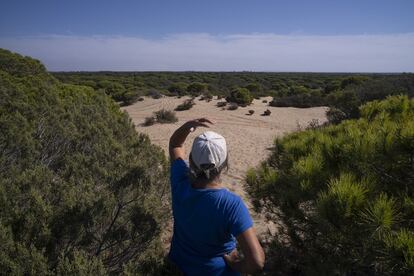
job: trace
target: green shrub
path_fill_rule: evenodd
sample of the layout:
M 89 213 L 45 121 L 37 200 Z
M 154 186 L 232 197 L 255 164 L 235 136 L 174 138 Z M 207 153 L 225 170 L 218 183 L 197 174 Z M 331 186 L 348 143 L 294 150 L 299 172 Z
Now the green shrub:
M 338 108 L 332 107 L 327 110 L 326 115 L 329 122 L 330 123 L 334 124 L 338 124 L 347 118 L 346 114 Z
M 191 94 L 192 95 L 196 96 L 200 95 L 206 91 L 207 89 L 207 85 L 203 83 L 195 82 L 194 82 L 187 86 L 187 92 Z
M 140 100 L 140 99 L 144 100 L 142 99 L 144 98 L 140 98 L 140 95 L 138 91 L 130 91 L 126 93 L 123 96 L 122 101 L 123 99 L 123 104 L 124 106 L 131 105 Z
M 126 92 L 125 86 L 117 82 L 106 80 L 99 82 L 99 88 L 103 89 L 104 92 L 111 97 L 116 101 L 121 102 L 124 100 L 124 96 Z
M 0 49 L 0 129 L 0 272 L 6 275 L 87 275 L 122 274 L 125 267 L 132 264 L 136 267 L 143 267 L 143 257 L 157 256 L 162 249 L 160 234 L 169 215 L 168 198 L 168 178 L 167 161 L 163 151 L 150 143 L 148 136 L 137 133 L 130 119 L 111 98 L 88 87 L 60 83 L 45 71 L 43 65 L 30 59 Z
M 200 100 L 204 100 L 208 102 L 212 100 L 213 99 L 213 95 L 209 93 L 205 93 L 207 94 L 204 94 L 200 96 Z
M 186 83 L 178 82 L 179 83 L 174 83 L 169 86 L 168 89 L 169 92 L 174 95 L 180 96 L 184 96 L 187 92 L 187 85 Z
M 263 116 L 270 116 L 271 112 L 268 108 L 267 111 L 266 109 L 263 113 Z
M 193 99 L 189 99 L 185 100 L 182 104 L 178 105 L 175 109 L 177 111 L 182 111 L 191 109 L 195 104 Z
M 287 243 L 276 239 L 270 249 L 270 254 L 277 257 L 278 271 L 295 271 L 300 274 L 313 275 L 319 274 L 334 275 L 342 275 L 359 273 L 372 275 L 413 274 L 414 223 L 412 219 L 414 212 L 414 172 L 413 168 L 414 136 L 414 101 L 405 96 L 394 96 L 382 101 L 369 102 L 360 108 L 361 119 L 355 120 L 348 120 L 336 125 L 307 130 L 276 139 L 273 151 L 266 162 L 255 170 L 250 170 L 246 178 L 248 191 L 256 208 L 267 211 L 269 217 L 277 217 L 285 228 Z M 279 253 L 286 252 L 286 256 Z
M 248 105 L 252 103 L 253 99 L 253 97 L 248 89 L 244 88 L 238 88 L 234 90 L 233 90 L 227 98 L 226 97 L 227 102 L 229 102 L 236 103 L 240 105 Z
M 169 110 L 165 109 L 161 109 L 161 110 L 154 112 L 155 118 L 157 123 L 173 123 L 178 121 L 174 111 Z
M 148 91 L 146 95 L 149 97 L 150 97 L 154 99 L 159 99 L 163 97 L 163 94 L 160 92 L 156 90 L 151 89 L 151 90 Z
M 260 85 L 256 83 L 251 83 L 245 86 L 245 88 L 249 90 L 251 93 L 256 94 L 260 93 L 262 89 Z
M 269 102 L 270 107 L 271 106 L 278 107 L 290 107 L 307 108 L 315 106 L 321 106 L 326 105 L 326 102 L 324 98 L 317 94 L 313 95 L 308 93 L 304 93 L 302 94 L 298 94 L 289 96 L 277 97 L 273 98 L 273 100 Z

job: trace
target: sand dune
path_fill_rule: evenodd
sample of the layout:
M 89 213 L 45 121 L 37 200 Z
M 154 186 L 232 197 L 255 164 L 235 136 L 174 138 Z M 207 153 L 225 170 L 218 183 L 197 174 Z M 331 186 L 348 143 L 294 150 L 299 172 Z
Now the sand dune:
M 211 129 L 223 135 L 228 143 L 230 168 L 222 177 L 223 184 L 230 190 L 238 194 L 244 198 L 247 205 L 251 207 L 249 200 L 244 191 L 243 185 L 245 174 L 248 168 L 257 166 L 261 161 L 266 159 L 269 153 L 269 148 L 272 147 L 274 138 L 307 126 L 311 120 L 316 119 L 321 123 L 326 121 L 326 107 L 306 108 L 308 109 L 269 107 L 263 100 L 270 101 L 270 97 L 254 100 L 251 106 L 231 111 L 216 107 L 217 102 L 222 100 L 214 99 L 208 102 L 195 99 L 196 104 L 191 110 L 176 112 L 179 122 L 172 124 L 157 124 L 146 127 L 141 125 L 146 117 L 151 116 L 153 112 L 163 108 L 172 110 L 187 98 L 164 97 L 160 99 L 145 98 L 145 100 L 124 108 L 129 114 L 136 126 L 137 131 L 148 134 L 152 142 L 160 146 L 167 152 L 169 139 L 174 130 L 188 120 L 203 117 L 207 117 L 215 122 Z M 258 234 L 264 236 L 269 232 L 273 234 L 276 230 L 274 224 L 265 220 L 262 215 L 252 212 Z M 192 139 L 206 129 L 200 128 L 190 135 L 185 146 L 188 154 L 191 147 Z M 271 111 L 271 116 L 260 116 L 267 108 Z M 248 110 L 254 110 L 255 114 L 248 116 Z

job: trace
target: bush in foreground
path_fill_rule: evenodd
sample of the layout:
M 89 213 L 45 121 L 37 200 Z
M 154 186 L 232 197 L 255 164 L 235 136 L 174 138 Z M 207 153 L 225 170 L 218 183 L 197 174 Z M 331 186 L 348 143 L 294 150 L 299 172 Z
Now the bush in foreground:
M 168 178 L 167 163 L 162 150 L 151 144 L 147 135 L 137 134 L 128 116 L 120 111 L 119 106 L 107 96 L 88 87 L 62 84 L 49 75 L 37 61 L 0 49 L 0 123 L 1 127 L 0 144 L 0 272 L 6 275 L 96 275 L 128 273 L 132 271 L 146 275 L 149 270 L 146 264 L 150 259 L 162 264 L 160 232 L 168 215 L 167 197 L 168 193 Z
M 249 171 L 247 175 L 247 187 L 256 208 L 266 210 L 269 216 L 279 219 L 283 222 L 287 235 L 288 245 L 281 239 L 275 241 L 269 249 L 274 256 L 277 271 L 287 273 L 339 275 L 354 274 L 414 274 L 414 172 L 413 168 L 414 136 L 414 101 L 405 96 L 394 96 L 382 101 L 375 101 L 360 107 L 360 120 L 347 120 L 338 125 L 296 133 L 276 140 L 272 154 L 258 169 Z

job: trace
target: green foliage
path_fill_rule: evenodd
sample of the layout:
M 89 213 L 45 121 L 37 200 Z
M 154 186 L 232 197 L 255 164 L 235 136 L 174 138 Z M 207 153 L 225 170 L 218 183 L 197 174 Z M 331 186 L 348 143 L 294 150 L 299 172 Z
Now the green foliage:
M 161 123 L 174 123 L 178 121 L 174 111 L 169 110 L 165 109 L 161 109 L 161 110 L 154 112 L 156 122 Z
M 124 99 L 124 95 L 126 92 L 126 91 L 125 87 L 121 84 L 117 82 L 113 82 L 105 80 L 100 82 L 99 83 L 99 88 L 102 88 L 105 92 L 106 94 L 110 96 L 116 101 L 123 101 Z
M 259 168 L 249 171 L 246 180 L 249 193 L 256 208 L 266 210 L 270 216 L 280 218 L 286 228 L 289 240 L 288 244 L 276 241 L 272 250 L 281 259 L 277 263 L 290 265 L 281 271 L 299 271 L 304 274 L 350 274 L 354 273 L 377 274 L 413 274 L 414 198 L 414 172 L 413 168 L 414 136 L 414 100 L 404 96 L 394 96 L 382 101 L 369 102 L 359 109 L 361 119 L 343 121 L 342 123 L 292 134 L 276 141 L 271 155 Z M 287 255 L 282 256 L 275 252 L 289 252 Z
M 146 95 L 154 99 L 159 99 L 163 97 L 162 93 L 157 90 L 152 89 L 148 91 Z
M 358 118 L 359 116 L 359 109 L 358 109 L 361 103 L 360 99 L 358 98 L 356 93 L 353 91 L 346 91 L 344 92 L 336 92 L 329 95 L 327 100 L 330 105 L 343 112 L 344 113 L 346 118 Z
M 308 93 L 302 93 L 298 94 L 294 94 L 290 96 L 278 97 L 274 98 L 269 104 L 270 106 L 279 107 L 289 107 L 294 106 L 292 107 L 306 108 L 316 106 L 321 106 L 326 105 L 326 101 L 317 93 L 313 95 L 314 94 Z
M 123 105 L 125 106 L 133 104 L 139 100 L 140 96 L 140 94 L 136 91 L 129 91 L 131 92 L 126 92 L 123 96 Z
M 42 78 L 52 79 L 48 75 L 44 66 L 37 60 L 33 59 L 29 57 L 24 57 L 20 55 L 14 55 L 9 51 L 0 48 L 0 71 L 5 72 L 16 77 L 36 76 L 36 75 L 44 77 Z
M 64 274 L 97 275 L 121 273 L 126 265 L 132 262 L 138 267 L 143 265 L 142 257 L 161 251 L 160 232 L 168 215 L 167 194 L 168 180 L 167 163 L 163 151 L 152 144 L 146 135 L 137 134 L 129 117 L 121 111 L 116 103 L 104 94 L 87 87 L 61 83 L 44 71 L 43 65 L 29 58 L 1 50 L 0 71 L 0 174 L 0 266 L 2 273 L 9 275 L 35 275 Z M 107 88 L 113 85 L 102 83 Z
M 192 82 L 194 83 L 189 84 L 187 88 L 187 92 L 191 94 L 192 95 L 197 95 L 201 94 L 205 92 L 207 88 L 207 85 L 203 83 L 196 82 Z
M 397 272 L 401 273 L 405 273 L 410 270 L 411 274 L 414 270 L 414 235 L 412 231 L 405 229 L 401 229 L 396 233 L 391 234 L 386 240 L 386 245 L 388 253 L 394 257 L 393 259 L 397 261 L 398 267 L 396 268 Z
M 327 220 L 334 225 L 338 226 L 344 222 L 346 223 L 348 218 L 355 217 L 365 203 L 367 190 L 364 184 L 357 182 L 352 174 L 342 174 L 339 178 L 330 180 L 326 191 L 322 191 L 319 195 L 316 204 L 319 214 L 322 218 Z
M 225 99 L 229 102 L 236 103 L 239 105 L 248 105 L 252 103 L 253 99 L 253 97 L 248 89 L 244 88 L 238 88 L 234 90 L 230 93 L 230 95 Z
M 386 234 L 391 232 L 393 225 L 397 222 L 398 218 L 398 211 L 396 208 L 396 203 L 394 199 L 390 198 L 385 194 L 381 194 L 373 203 L 369 204 L 365 211 L 362 212 L 362 217 L 365 222 L 367 226 L 371 228 L 370 232 L 377 235 L 381 238 Z
M 342 89 L 343 89 L 349 86 L 354 85 L 359 85 L 368 80 L 369 80 L 369 78 L 364 76 L 351 76 L 346 78 L 341 81 L 341 85 L 340 85 Z
M 260 85 L 256 83 L 251 83 L 245 86 L 245 88 L 249 90 L 252 94 L 258 94 L 260 93 L 262 89 Z
M 337 108 L 333 107 L 330 107 L 326 113 L 327 118 L 330 123 L 334 124 L 338 124 L 347 118 L 347 115 L 341 110 Z
M 275 97 L 271 105 L 278 106 L 308 107 L 330 105 L 351 116 L 349 110 L 342 110 L 343 105 L 341 100 L 336 100 L 341 93 L 355 94 L 356 99 L 349 98 L 341 99 L 351 101 L 346 106 L 357 112 L 359 104 L 378 99 L 384 99 L 387 95 L 406 94 L 414 97 L 414 74 L 338 74 L 306 73 L 280 73 L 246 72 L 81 72 L 71 72 L 69 73 L 53 73 L 57 78 L 65 83 L 85 85 L 100 90 L 105 91 L 117 101 L 121 101 L 124 94 L 133 91 L 140 91 L 140 93 L 148 95 L 156 91 L 159 97 L 163 94 L 174 96 L 182 96 L 186 94 L 197 96 L 209 93 L 223 97 L 229 95 L 236 87 L 243 87 L 250 91 L 253 97 L 270 96 Z M 122 86 L 111 88 L 112 83 L 122 84 Z
M 150 126 L 155 124 L 156 123 L 156 119 L 152 116 L 148 117 L 146 117 L 143 124 L 145 126 Z
M 107 275 L 105 268 L 101 260 L 93 256 L 91 257 L 87 255 L 84 251 L 79 251 L 81 252 L 75 250 L 66 256 L 62 256 L 59 260 L 56 272 L 57 275 L 85 275 L 83 276 L 92 275 Z
M 169 92 L 174 95 L 183 96 L 187 93 L 187 84 L 182 82 L 177 82 L 179 83 L 174 83 L 169 86 L 168 89 Z
M 189 99 L 185 100 L 182 104 L 178 105 L 175 109 L 177 111 L 182 111 L 191 109 L 194 105 L 195 104 L 193 99 Z

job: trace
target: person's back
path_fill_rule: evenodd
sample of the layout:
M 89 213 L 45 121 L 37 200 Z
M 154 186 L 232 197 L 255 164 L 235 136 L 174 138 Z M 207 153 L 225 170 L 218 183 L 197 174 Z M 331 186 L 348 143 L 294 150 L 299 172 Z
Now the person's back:
M 225 263 L 223 255 L 229 253 L 235 249 L 236 245 L 235 237 L 253 225 L 246 207 L 240 198 L 236 195 L 223 188 L 218 188 L 196 189 L 192 188 L 188 177 L 189 173 L 187 164 L 181 159 L 177 159 L 172 163 L 171 174 L 172 195 L 174 222 L 174 233 L 170 253 L 170 257 L 179 267 L 183 272 L 189 275 L 239 275 L 230 269 Z
M 206 119 L 191 120 L 175 131 L 170 140 L 171 179 L 172 202 L 174 221 L 174 230 L 169 257 L 180 269 L 186 275 L 239 275 L 239 272 L 256 272 L 262 269 L 264 264 L 264 253 L 256 237 L 253 227 L 253 223 L 246 207 L 241 198 L 221 186 L 219 182 L 219 177 L 223 168 L 227 166 L 227 148 L 224 138 L 219 134 L 212 132 L 206 132 L 197 137 L 194 141 L 190 157 L 190 166 L 184 160 L 185 153 L 183 146 L 185 140 L 189 133 L 199 126 L 209 127 L 205 122 L 212 123 Z M 242 260 L 237 256 L 235 236 L 246 258 Z

